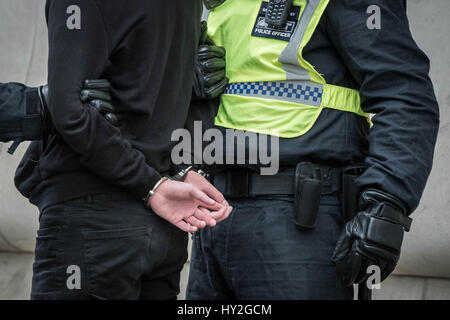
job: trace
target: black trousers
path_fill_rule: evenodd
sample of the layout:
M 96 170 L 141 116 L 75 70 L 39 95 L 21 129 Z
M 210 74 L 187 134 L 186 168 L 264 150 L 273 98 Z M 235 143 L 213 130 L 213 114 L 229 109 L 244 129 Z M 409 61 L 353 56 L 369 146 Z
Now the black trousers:
M 207 300 L 211 299 L 224 300 L 348 300 L 353 299 L 353 288 L 344 286 L 336 274 L 331 258 L 339 235 L 343 228 L 340 198 L 336 195 L 322 195 L 316 228 L 308 231 L 298 229 L 295 224 L 295 212 L 294 201 L 292 197 L 243 198 L 229 201 L 234 209 L 229 218 L 213 228 L 206 228 L 196 233 L 194 237 L 187 294 L 187 300 Z
M 183 232 L 144 207 L 143 202 L 121 194 L 117 195 L 99 195 L 89 196 L 52 206 L 43 210 L 40 215 L 40 224 L 37 237 L 32 285 L 31 299 L 175 299 L 179 292 L 180 273 L 187 259 L 187 234 Z

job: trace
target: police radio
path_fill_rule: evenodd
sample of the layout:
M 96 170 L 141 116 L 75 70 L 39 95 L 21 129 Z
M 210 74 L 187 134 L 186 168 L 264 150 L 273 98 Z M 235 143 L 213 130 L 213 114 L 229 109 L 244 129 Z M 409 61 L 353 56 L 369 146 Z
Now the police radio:
M 224 3 L 227 0 L 203 0 L 203 2 L 205 6 L 208 10 L 212 10 L 217 7 Z
M 283 28 L 286 23 L 289 16 L 289 13 L 293 3 L 293 0 L 270 0 L 267 9 L 265 20 L 270 26 L 277 28 Z

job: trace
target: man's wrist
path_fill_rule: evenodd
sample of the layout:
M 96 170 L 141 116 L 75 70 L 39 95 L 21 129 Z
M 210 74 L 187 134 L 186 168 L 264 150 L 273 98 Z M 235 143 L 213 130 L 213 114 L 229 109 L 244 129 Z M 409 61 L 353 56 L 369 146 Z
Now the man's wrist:
M 54 134 L 56 131 L 50 113 L 48 106 L 48 87 L 49 86 L 45 85 L 44 86 L 40 86 L 38 89 L 37 88 L 41 106 L 40 112 L 43 120 L 44 130 L 44 135 L 43 133 L 44 139 L 47 135 Z
M 167 177 L 162 177 L 154 186 L 148 193 L 147 195 L 144 199 L 144 201 L 147 207 L 149 207 L 149 203 L 151 198 L 155 193 L 157 189 L 161 184 L 170 179 Z

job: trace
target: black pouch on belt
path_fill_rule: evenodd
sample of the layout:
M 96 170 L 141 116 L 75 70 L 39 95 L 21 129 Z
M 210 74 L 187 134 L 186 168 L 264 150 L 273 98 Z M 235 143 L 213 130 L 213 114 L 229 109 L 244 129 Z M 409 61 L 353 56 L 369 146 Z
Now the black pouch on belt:
M 345 223 L 352 219 L 358 212 L 358 206 L 360 191 L 358 187 L 356 182 L 357 178 L 363 174 L 366 169 L 366 167 L 362 165 L 355 165 L 347 167 L 343 170 L 342 179 L 342 198 L 343 206 L 342 210 L 343 214 L 343 219 L 344 223 Z
M 295 206 L 296 212 L 295 221 L 297 226 L 301 229 L 307 230 L 315 228 L 319 209 L 322 191 L 322 181 L 318 179 L 315 175 L 314 165 L 310 163 L 305 162 L 297 164 L 295 175 Z

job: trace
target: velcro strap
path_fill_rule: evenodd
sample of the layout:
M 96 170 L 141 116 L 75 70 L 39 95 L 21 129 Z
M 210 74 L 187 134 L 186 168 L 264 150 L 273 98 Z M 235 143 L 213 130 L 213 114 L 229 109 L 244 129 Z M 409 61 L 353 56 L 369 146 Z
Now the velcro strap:
M 409 232 L 412 223 L 412 219 L 409 217 L 401 213 L 401 212 L 387 204 L 383 203 L 382 205 L 381 203 L 381 208 L 377 215 L 377 216 L 401 225 L 406 230 L 404 231 Z
M 403 237 L 404 233 L 401 225 L 373 217 L 371 217 L 368 227 L 366 237 L 368 241 L 374 242 L 395 250 L 399 251 L 401 247 L 403 241 Z
M 20 144 L 22 142 L 21 138 L 16 138 L 18 139 L 15 139 L 13 143 L 9 148 L 7 151 L 9 154 L 13 155 L 17 148 Z

